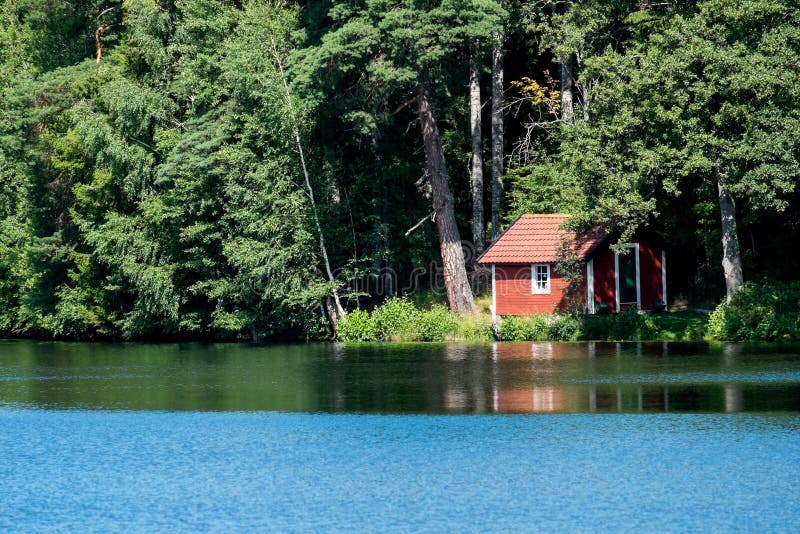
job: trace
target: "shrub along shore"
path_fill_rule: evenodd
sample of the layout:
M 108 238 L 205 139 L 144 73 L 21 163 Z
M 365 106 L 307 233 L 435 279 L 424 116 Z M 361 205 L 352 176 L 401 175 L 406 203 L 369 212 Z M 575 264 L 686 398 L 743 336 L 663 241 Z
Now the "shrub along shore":
M 746 284 L 729 303 L 722 302 L 712 314 L 689 311 L 653 313 L 643 314 L 631 309 L 618 314 L 589 316 L 581 314 L 544 314 L 525 317 L 506 317 L 493 324 L 487 312 L 462 317 L 452 313 L 444 306 L 437 303 L 426 308 L 417 306 L 406 298 L 392 298 L 370 312 L 363 310 L 354 310 L 338 325 L 337 340 L 347 343 L 357 342 L 506 341 L 688 341 L 711 340 L 746 341 L 800 341 L 800 282 L 784 283 Z

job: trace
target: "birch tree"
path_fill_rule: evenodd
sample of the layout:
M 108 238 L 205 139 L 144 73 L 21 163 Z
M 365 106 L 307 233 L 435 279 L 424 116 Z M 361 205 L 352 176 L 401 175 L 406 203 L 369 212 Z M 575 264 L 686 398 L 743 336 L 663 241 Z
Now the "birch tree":
M 501 232 L 501 226 L 500 219 L 502 210 L 504 189 L 503 180 L 504 158 L 504 120 L 503 116 L 504 100 L 504 87 L 503 83 L 504 73 L 503 66 L 504 44 L 503 32 L 496 28 L 492 34 L 492 69 L 491 138 L 492 166 L 492 194 L 491 198 L 492 214 L 491 222 L 492 230 L 492 241 L 496 240 Z
M 484 248 L 484 240 L 485 230 L 484 225 L 483 192 L 484 185 L 483 170 L 482 122 L 481 118 L 482 110 L 480 80 L 481 74 L 480 47 L 481 43 L 477 42 L 470 59 L 469 99 L 470 119 L 471 153 L 471 182 L 472 204 L 472 233 L 476 254 L 480 254 Z
M 307 191 L 312 213 L 319 239 L 319 246 L 327 277 L 330 284 L 335 306 L 331 315 L 335 327 L 336 322 L 345 317 L 345 312 L 340 300 L 336 281 L 333 274 L 316 203 L 312 182 L 310 178 L 297 115 L 293 104 L 292 97 L 284 67 L 284 58 L 276 44 L 274 36 L 270 35 L 271 51 L 279 74 L 292 131 Z
M 410 109 L 415 110 L 419 122 L 425 157 L 426 180 L 430 184 L 432 209 L 428 217 L 436 224 L 446 290 L 451 309 L 461 313 L 474 310 L 473 296 L 466 271 L 459 230 L 455 218 L 454 204 L 436 112 L 438 94 L 444 84 L 443 76 L 448 69 L 467 66 L 455 63 L 457 59 L 467 57 L 474 40 L 495 28 L 504 13 L 495 2 L 486 2 L 476 6 L 467 6 L 455 1 L 426 1 L 428 2 L 369 3 L 363 6 L 345 2 L 336 3 L 330 13 L 335 19 L 334 28 L 322 38 L 320 45 L 305 54 L 315 73 L 308 78 L 329 78 L 325 70 L 351 71 L 356 73 L 359 84 L 370 83 L 381 99 L 402 94 L 406 100 L 399 102 L 391 116 L 396 116 Z

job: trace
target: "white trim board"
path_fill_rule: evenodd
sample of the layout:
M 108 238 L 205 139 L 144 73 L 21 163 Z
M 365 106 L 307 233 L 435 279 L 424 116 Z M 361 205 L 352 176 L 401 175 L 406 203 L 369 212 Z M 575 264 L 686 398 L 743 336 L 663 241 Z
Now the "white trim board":
M 492 322 L 496 324 L 497 314 L 496 287 L 496 278 L 495 263 L 491 264 L 492 286 L 492 304 L 491 308 Z
M 620 312 L 619 281 L 619 261 L 618 254 L 614 251 L 614 267 L 615 289 L 615 312 L 618 313 Z
M 637 310 L 641 310 L 641 290 L 640 267 L 639 243 L 627 243 L 621 246 L 625 248 L 633 249 L 635 261 L 636 281 L 636 299 Z M 616 251 L 614 254 L 615 262 L 615 291 L 616 307 L 615 311 L 619 314 L 621 305 L 620 300 L 619 269 L 619 255 Z
M 636 271 L 636 280 L 637 284 L 636 288 L 637 300 L 637 309 L 640 310 L 642 309 L 641 302 L 641 287 L 640 266 L 640 262 L 639 245 L 637 242 L 635 245 L 635 251 L 636 257 L 635 261 Z
M 661 266 L 662 274 L 662 300 L 668 308 L 667 292 L 666 269 L 666 254 L 664 250 L 662 250 Z
M 594 279 L 594 274 L 593 259 L 590 259 L 587 263 L 587 310 L 589 314 L 595 314 L 595 308 Z

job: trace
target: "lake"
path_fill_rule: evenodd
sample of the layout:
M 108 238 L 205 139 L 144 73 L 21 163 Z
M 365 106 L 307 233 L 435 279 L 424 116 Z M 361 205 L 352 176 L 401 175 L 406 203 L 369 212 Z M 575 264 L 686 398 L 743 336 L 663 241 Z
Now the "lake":
M 97 344 L 0 341 L 0 531 L 238 530 L 319 531 L 363 530 L 438 531 L 800 530 L 800 346 L 666 343 L 307 345 L 259 346 L 228 344 Z

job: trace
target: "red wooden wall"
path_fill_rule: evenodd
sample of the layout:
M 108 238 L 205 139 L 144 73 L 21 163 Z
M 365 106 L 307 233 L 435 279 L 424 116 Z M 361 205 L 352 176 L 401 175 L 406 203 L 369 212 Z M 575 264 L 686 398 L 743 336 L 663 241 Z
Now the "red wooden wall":
M 645 241 L 639 241 L 640 267 L 641 303 L 642 310 L 653 310 L 655 301 L 664 299 L 662 287 L 662 248 L 654 245 Z
M 613 251 L 606 246 L 602 246 L 593 256 L 594 282 L 594 300 L 597 302 L 602 302 L 608 305 L 610 312 L 616 312 L 615 279 L 615 259 Z
M 531 264 L 509 265 L 495 264 L 495 294 L 497 315 L 528 315 L 536 313 L 549 313 L 565 309 L 566 304 L 563 292 L 567 285 L 563 278 L 554 270 L 555 264 L 550 264 L 551 284 L 551 294 L 531 294 Z M 643 310 L 653 310 L 655 300 L 663 300 L 662 281 L 662 263 L 661 248 L 648 241 L 635 238 L 632 242 L 639 242 L 639 256 L 641 305 Z M 604 302 L 609 306 L 609 311 L 616 312 L 615 264 L 613 251 L 608 246 L 603 246 L 592 255 L 594 270 L 594 293 L 595 301 Z M 584 265 L 583 276 L 582 303 L 586 304 L 586 269 Z
M 497 308 L 495 314 L 500 315 L 528 315 L 536 313 L 552 313 L 556 311 L 565 309 L 566 305 L 563 292 L 568 285 L 561 275 L 554 270 L 555 264 L 550 264 L 550 294 L 532 294 L 531 285 L 531 264 L 514 265 L 498 264 L 495 267 L 495 296 Z M 582 302 L 586 301 L 584 286 L 582 297 Z
M 662 248 L 647 240 L 634 237 L 632 243 L 639 243 L 640 282 L 641 302 L 642 310 L 651 311 L 656 300 L 663 300 L 662 279 Z M 595 301 L 604 302 L 609 306 L 609 311 L 616 312 L 615 266 L 614 253 L 609 247 L 604 246 L 592 256 L 594 267 L 594 283 Z

